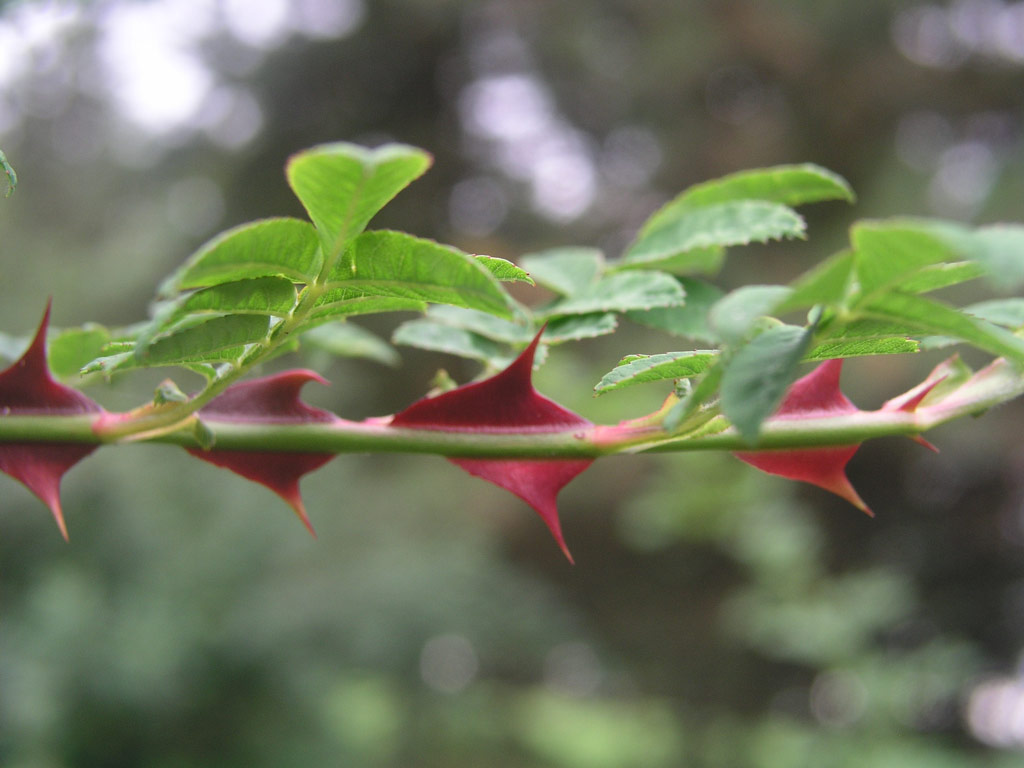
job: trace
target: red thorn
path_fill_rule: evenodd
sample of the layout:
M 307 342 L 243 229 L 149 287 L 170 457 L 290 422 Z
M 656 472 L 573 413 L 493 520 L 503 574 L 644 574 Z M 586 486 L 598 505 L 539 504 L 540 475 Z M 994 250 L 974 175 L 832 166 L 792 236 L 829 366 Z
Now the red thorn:
M 206 450 L 187 448 L 190 454 L 204 461 L 229 470 L 245 478 L 264 485 L 288 504 L 313 537 L 318 538 L 306 512 L 299 488 L 299 480 L 302 476 L 319 468 L 334 458 L 334 454 L 273 452 Z
M 59 414 L 102 413 L 100 406 L 80 392 L 60 384 L 52 378 L 47 362 L 46 339 L 52 303 L 48 301 L 43 316 L 32 341 L 19 360 L 0 373 L 0 406 L 6 414 Z M 0 470 L 22 483 L 49 508 L 63 537 L 68 540 L 68 533 L 61 506 L 59 489 L 61 478 L 72 466 L 95 450 L 97 446 L 68 443 L 41 443 L 26 442 L 5 444 L 0 447 Z
M 222 421 L 261 423 L 302 423 L 335 421 L 334 414 L 308 405 L 300 400 L 300 391 L 305 384 L 311 381 L 327 384 L 326 380 L 314 372 L 306 370 L 289 370 L 274 375 L 239 383 L 230 387 L 199 411 L 200 418 L 213 422 Z M 187 449 L 191 455 L 265 486 L 286 502 L 314 538 L 316 534 L 304 506 L 298 483 L 302 476 L 319 468 L 335 457 L 332 453 L 218 450 L 215 446 L 212 450 Z
M 859 448 L 859 443 L 852 445 L 809 449 L 746 451 L 734 453 L 739 459 L 767 473 L 815 485 L 836 494 L 870 516 L 875 516 L 853 487 L 845 473 L 845 467 Z M 841 391 L 839 385 L 842 366 L 842 359 L 832 359 L 824 362 L 808 374 L 793 383 L 773 419 L 788 420 L 858 412 L 857 408 Z
M 420 400 L 392 418 L 391 425 L 400 427 L 484 433 L 524 434 L 557 432 L 591 426 L 591 422 L 538 393 L 532 383 L 533 359 L 543 328 L 523 352 L 503 371 L 485 380 L 465 385 L 431 398 Z M 565 542 L 558 517 L 556 497 L 563 487 L 591 464 L 593 460 L 539 459 L 471 459 L 451 458 L 452 462 L 469 472 L 511 492 L 526 502 L 540 515 L 569 561 L 573 561 Z

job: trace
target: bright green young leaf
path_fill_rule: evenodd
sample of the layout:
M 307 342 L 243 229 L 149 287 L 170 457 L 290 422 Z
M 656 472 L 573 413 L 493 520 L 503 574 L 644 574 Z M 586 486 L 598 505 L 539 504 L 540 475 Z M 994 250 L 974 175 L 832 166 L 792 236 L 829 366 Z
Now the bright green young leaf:
M 842 304 L 849 290 L 854 266 L 854 254 L 849 251 L 843 251 L 822 262 L 795 280 L 792 285 L 792 293 L 775 311 L 782 313 L 798 309 L 805 309 L 820 304 L 836 306 Z
M 765 285 L 749 285 L 732 291 L 713 305 L 708 316 L 710 327 L 722 340 L 729 344 L 737 344 L 745 338 L 759 318 L 770 315 L 791 295 L 792 289 L 785 286 Z
M 84 365 L 79 372 L 84 375 L 93 374 L 108 376 L 116 372 L 140 367 L 132 350 L 98 357 Z
M 191 314 L 255 314 L 282 317 L 287 316 L 294 308 L 297 294 L 295 285 L 290 279 L 279 277 L 263 277 L 221 284 L 195 292 L 179 301 L 173 318 Z
M 913 221 L 901 220 L 857 222 L 851 230 L 851 240 L 855 253 L 855 267 L 859 290 L 858 301 L 869 301 L 875 296 L 898 287 L 925 268 L 938 263 L 957 260 L 957 253 L 937 236 Z
M 333 356 L 369 359 L 393 367 L 399 366 L 400 360 L 398 353 L 384 340 L 360 326 L 343 322 L 331 322 L 316 327 L 303 334 L 302 343 L 328 352 Z
M 428 304 L 420 300 L 374 295 L 367 295 L 348 287 L 342 287 L 325 291 L 317 300 L 309 318 L 310 324 L 314 325 L 333 320 L 343 319 L 351 316 L 402 311 L 425 312 Z
M 637 240 L 628 248 L 624 258 L 627 262 L 644 263 L 658 261 L 693 250 L 746 244 L 786 238 L 803 238 L 806 227 L 804 220 L 793 210 L 782 204 L 755 200 L 742 200 L 680 210 L 671 217 L 655 214 L 656 226 L 644 227 Z
M 844 338 L 824 341 L 811 348 L 804 357 L 804 361 L 819 361 L 831 359 L 879 355 L 915 353 L 919 350 L 919 343 L 915 340 L 899 337 L 889 337 L 875 338 Z
M 393 343 L 446 353 L 490 363 L 507 360 L 509 356 L 508 348 L 483 336 L 461 328 L 457 328 L 426 319 L 419 319 L 405 322 L 396 329 L 392 336 Z
M 422 150 L 404 145 L 392 144 L 370 149 L 347 143 L 336 143 L 318 146 L 295 155 L 289 160 L 286 171 L 289 184 L 306 209 L 317 229 L 324 253 L 330 262 L 339 255 L 349 241 L 363 230 L 374 215 L 410 183 L 425 172 L 431 163 L 431 156 Z
M 441 245 L 433 241 L 394 231 L 370 231 L 361 234 L 353 240 L 329 273 L 326 286 L 333 302 L 372 296 L 405 299 L 423 302 L 449 304 L 483 311 L 503 317 L 512 317 L 510 299 L 489 270 L 482 266 L 472 257 L 452 247 Z
M 690 187 L 654 214 L 643 227 L 642 234 L 658 228 L 666 221 L 676 218 L 681 211 L 740 200 L 755 200 L 779 203 L 788 207 L 828 200 L 842 200 L 853 202 L 854 194 L 846 180 L 831 171 L 812 164 L 780 166 L 743 171 Z
M 135 355 L 143 365 L 155 365 L 236 360 L 244 351 L 245 345 L 261 341 L 266 338 L 269 330 L 269 317 L 260 315 L 229 315 L 214 318 L 158 338 L 147 346 L 136 348 Z
M 708 323 L 708 313 L 712 305 L 724 296 L 722 291 L 712 284 L 693 278 L 677 278 L 683 287 L 685 295 L 685 302 L 682 306 L 629 311 L 626 316 L 633 321 L 651 328 L 664 331 L 673 335 L 686 337 L 705 343 L 714 344 L 719 341 L 717 334 L 712 331 Z
M 618 322 L 614 313 L 595 313 L 593 314 L 576 315 L 553 318 L 549 321 L 542 338 L 545 343 L 553 344 L 596 337 L 613 333 L 617 328 Z
M 541 314 L 547 317 L 604 312 L 621 312 L 682 305 L 685 299 L 685 294 L 679 282 L 667 273 L 637 270 L 610 274 L 570 296 L 545 307 Z
M 703 373 L 717 356 L 715 351 L 670 352 L 648 356 L 636 356 L 628 358 L 614 369 L 606 374 L 594 388 L 596 394 L 602 394 L 636 384 L 671 379 L 689 378 Z
M 536 284 L 528 272 L 505 259 L 484 255 L 477 255 L 473 257 L 483 266 L 488 269 L 495 278 L 502 282 L 522 282 L 531 285 Z
M 906 324 L 917 328 L 918 332 L 950 337 L 964 341 L 999 356 L 1005 356 L 1019 362 L 1024 362 L 1024 340 L 1005 329 L 981 319 L 964 313 L 944 304 L 921 296 L 890 293 L 877 298 L 864 307 L 863 311 L 871 317 Z
M 906 293 L 926 293 L 962 283 L 984 276 L 985 270 L 979 263 L 968 261 L 957 262 L 936 264 L 924 267 L 906 279 L 899 282 L 895 287 L 900 291 Z
M 597 282 L 605 268 L 604 256 L 598 249 L 579 247 L 568 247 L 555 249 L 525 256 L 520 260 L 522 265 L 538 283 L 563 296 L 573 296 L 587 291 Z
M 78 375 L 83 367 L 102 354 L 105 346 L 110 340 L 110 333 L 106 328 L 93 324 L 88 324 L 82 328 L 68 329 L 51 336 L 47 341 L 49 366 L 53 374 L 60 378 L 68 378 Z
M 812 330 L 793 326 L 781 326 L 764 331 L 736 353 L 724 373 L 721 386 L 722 411 L 748 443 L 754 444 L 763 421 L 771 415 L 781 402 L 787 389 L 797 377 L 797 367 L 804 356 L 812 336 Z
M 247 223 L 221 233 L 205 244 L 178 270 L 165 281 L 160 290 L 161 296 L 171 296 L 182 290 L 205 287 L 246 279 L 270 276 L 281 276 L 298 283 L 310 283 L 319 272 L 321 260 L 315 230 L 308 222 L 290 218 L 274 218 Z
M 726 252 L 724 247 L 715 246 L 703 248 L 694 248 L 683 252 L 667 253 L 634 260 L 622 259 L 610 266 L 608 271 L 622 271 L 634 269 L 648 269 L 662 271 L 677 275 L 689 275 L 700 274 L 711 275 L 717 273 L 723 264 Z

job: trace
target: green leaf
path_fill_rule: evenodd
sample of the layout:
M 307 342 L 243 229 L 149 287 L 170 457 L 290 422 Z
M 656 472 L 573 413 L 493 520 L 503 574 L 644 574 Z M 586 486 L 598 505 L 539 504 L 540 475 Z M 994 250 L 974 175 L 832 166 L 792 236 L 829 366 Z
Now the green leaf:
M 522 282 L 531 285 L 535 285 L 533 278 L 523 269 L 517 266 L 512 262 L 502 258 L 484 255 L 477 255 L 473 257 L 483 266 L 488 269 L 495 278 L 502 282 Z
M 847 338 L 824 341 L 814 346 L 804 357 L 804 361 L 818 361 L 831 359 L 878 355 L 916 353 L 919 349 L 919 343 L 915 340 L 899 337 Z
M 400 362 L 400 356 L 387 342 L 364 328 L 353 324 L 341 322 L 332 322 L 323 324 L 304 333 L 302 337 L 302 342 L 340 357 L 361 358 L 369 359 L 395 368 Z
M 535 334 L 535 330 L 532 325 L 522 325 L 481 311 L 446 305 L 433 305 L 427 309 L 427 318 L 454 327 L 468 330 L 496 341 L 512 344 L 528 344 Z
M 160 290 L 161 296 L 170 296 L 182 290 L 211 286 L 250 278 L 281 276 L 298 283 L 308 283 L 314 279 L 320 269 L 321 259 L 315 231 L 308 222 L 290 218 L 274 218 L 247 223 L 221 233 L 205 244 L 188 259 L 185 264 L 165 281 Z
M 449 304 L 483 311 L 503 317 L 511 317 L 510 299 L 490 272 L 470 256 L 452 247 L 441 245 L 433 241 L 394 231 L 373 231 L 363 233 L 354 239 L 330 272 L 326 286 L 329 296 L 317 305 L 373 296 L 395 298 L 434 303 Z
M 976 262 L 964 261 L 958 262 L 936 264 L 924 267 L 909 277 L 898 282 L 895 287 L 903 293 L 926 293 L 962 283 L 984 276 L 985 272 L 984 268 Z
M 792 293 L 775 311 L 782 313 L 794 310 L 807 308 L 819 304 L 835 306 L 843 304 L 850 287 L 854 264 L 854 254 L 849 251 L 843 251 L 826 260 L 795 280 L 792 285 Z
M 297 295 L 295 285 L 290 279 L 279 277 L 263 277 L 222 284 L 201 290 L 182 298 L 171 315 L 171 321 L 188 314 L 252 314 L 285 317 L 294 309 Z
M 771 415 L 780 404 L 787 389 L 797 377 L 797 368 L 806 351 L 812 336 L 812 330 L 788 325 L 770 329 L 759 335 L 737 352 L 724 372 L 721 387 L 722 411 L 748 443 L 754 444 L 763 421 Z
M 633 269 L 652 269 L 679 275 L 704 274 L 715 274 L 721 267 L 725 258 L 725 248 L 716 246 L 705 248 L 694 248 L 684 252 L 672 253 L 633 260 L 620 260 L 611 266 L 608 271 L 621 271 Z
M 915 328 L 920 332 L 956 338 L 997 355 L 1008 357 L 1019 362 L 1024 362 L 1024 341 L 1005 329 L 952 308 L 942 303 L 921 296 L 892 293 L 877 298 L 864 307 L 864 312 L 876 318 L 903 323 Z
M 708 316 L 710 328 L 727 344 L 737 344 L 747 336 L 759 318 L 770 315 L 791 295 L 792 289 L 785 286 L 767 285 L 750 285 L 734 290 L 718 301 L 712 306 Z
M 956 260 L 957 254 L 937 236 L 913 221 L 899 219 L 880 222 L 859 222 L 852 227 L 851 238 L 855 252 L 856 273 L 859 286 L 858 301 L 869 301 L 874 296 L 897 287 L 927 267 L 942 262 Z
M 785 238 L 803 238 L 806 227 L 804 221 L 795 211 L 779 203 L 750 200 L 742 200 L 677 211 L 673 216 L 656 215 L 652 220 L 656 223 L 642 229 L 638 238 L 627 250 L 624 260 L 634 263 L 644 263 L 657 261 L 696 249 L 739 245 Z
M 917 224 L 940 238 L 960 256 L 976 262 L 985 269 L 992 284 L 1003 291 L 1012 290 L 1024 285 L 1024 224 L 996 224 L 973 229 L 955 222 L 926 220 L 919 220 Z
M 520 260 L 523 266 L 538 283 L 563 296 L 573 296 L 586 291 L 597 282 L 604 270 L 605 264 L 603 255 L 598 249 L 577 247 L 554 249 L 525 256 Z
M 261 341 L 267 337 L 270 326 L 268 317 L 259 315 L 229 315 L 214 318 L 158 338 L 147 346 L 138 346 L 135 351 L 136 357 L 142 365 L 165 365 L 186 362 L 230 361 L 238 359 L 245 350 L 245 345 Z
M 347 143 L 333 143 L 319 146 L 294 155 L 287 164 L 286 172 L 289 184 L 306 209 L 316 227 L 324 253 L 331 260 L 341 253 L 347 243 L 364 229 L 372 217 L 412 181 L 424 173 L 431 163 L 430 154 L 406 145 L 392 144 L 370 149 Z
M 555 318 L 549 321 L 542 338 L 545 343 L 554 344 L 570 341 L 596 337 L 613 333 L 617 328 L 618 323 L 614 313 L 596 313 L 594 314 L 576 315 Z
M 665 273 L 636 270 L 611 274 L 570 296 L 545 307 L 541 314 L 547 317 L 600 312 L 619 312 L 682 305 L 685 299 L 684 291 L 676 279 Z
M 671 352 L 647 356 L 632 356 L 627 358 L 614 369 L 606 374 L 594 388 L 596 394 L 602 394 L 636 384 L 671 379 L 689 378 L 703 373 L 717 356 L 715 351 L 699 351 Z
M 685 292 L 685 303 L 681 306 L 629 311 L 626 316 L 631 320 L 640 324 L 675 335 L 690 338 L 701 342 L 713 344 L 718 342 L 718 336 L 711 329 L 708 323 L 708 314 L 712 305 L 724 296 L 723 292 L 715 286 L 696 278 L 678 278 Z
M 63 330 L 47 339 L 48 353 L 48 363 L 53 374 L 60 378 L 68 378 L 78 375 L 83 367 L 102 354 L 104 347 L 110 340 L 109 330 L 93 323 L 80 328 Z
M 509 359 L 509 352 L 506 347 L 471 331 L 453 327 L 426 319 L 420 319 L 405 322 L 396 329 L 392 336 L 393 343 L 470 358 L 492 364 Z
M 363 295 L 349 288 L 337 288 L 326 292 L 320 296 L 309 316 L 309 323 L 315 325 L 335 319 L 340 319 L 351 316 L 402 311 L 424 312 L 427 308 L 426 303 L 418 300 L 370 295 Z
M 963 307 L 962 311 L 969 314 L 995 324 L 1013 329 L 1024 327 L 1024 299 L 1018 298 L 1009 298 L 984 301 Z
M 743 171 L 696 185 L 686 190 L 655 213 L 643 227 L 642 232 L 648 232 L 658 228 L 666 221 L 676 218 L 680 212 L 690 209 L 741 200 L 758 200 L 793 206 L 827 200 L 844 200 L 852 203 L 855 196 L 845 179 L 826 169 L 812 164 L 780 166 Z

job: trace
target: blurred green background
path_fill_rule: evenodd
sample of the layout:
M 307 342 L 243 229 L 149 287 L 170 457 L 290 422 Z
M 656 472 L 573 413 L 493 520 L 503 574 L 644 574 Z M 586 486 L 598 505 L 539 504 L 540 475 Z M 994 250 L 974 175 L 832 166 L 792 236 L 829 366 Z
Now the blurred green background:
M 569 567 L 535 515 L 516 499 L 430 456 L 343 456 L 302 482 L 317 542 L 269 492 L 166 446 L 102 449 L 64 479 L 71 544 L 64 544 L 41 504 L 14 481 L 0 477 L 0 764 L 8 768 L 75 766 L 464 766 L 602 768 L 625 766 L 957 768 L 1024 766 L 1024 408 L 1018 403 L 929 435 L 943 450 L 936 456 L 903 439 L 868 443 L 849 466 L 853 482 L 878 515 L 873 521 L 824 493 L 763 475 L 723 454 L 606 459 L 561 494 L 563 524 L 578 565 Z M 374 222 L 508 259 L 554 244 L 597 244 L 614 257 L 649 212 L 686 185 L 745 167 L 812 160 L 845 175 L 861 197 L 854 208 L 831 204 L 808 209 L 810 242 L 734 250 L 720 283 L 784 282 L 843 244 L 853 218 L 913 212 L 981 222 L 1024 219 L 1024 1 L 944 0 L 938 2 L 562 0 L 67 0 L 0 3 L 0 145 L 22 177 L 16 195 L 0 202 L 0 330 L 28 335 L 51 294 L 56 327 L 141 320 L 158 280 L 219 229 L 266 215 L 302 215 L 282 176 L 288 154 L 323 141 L 406 141 L 434 152 L 436 164 Z M 684 348 L 685 342 L 631 326 L 608 338 L 557 349 L 537 377 L 540 390 L 597 422 L 651 411 L 665 393 L 657 388 L 592 399 L 589 387 L 624 354 Z M 472 364 L 405 349 L 397 371 L 369 362 L 306 358 L 334 382 L 307 397 L 352 419 L 394 412 L 423 394 L 441 365 L 463 381 L 477 373 Z M 939 359 L 854 360 L 844 378 L 853 400 L 868 408 L 911 385 Z M 110 410 L 140 404 L 166 372 L 154 371 L 88 389 Z M 401 317 L 359 321 L 385 336 Z

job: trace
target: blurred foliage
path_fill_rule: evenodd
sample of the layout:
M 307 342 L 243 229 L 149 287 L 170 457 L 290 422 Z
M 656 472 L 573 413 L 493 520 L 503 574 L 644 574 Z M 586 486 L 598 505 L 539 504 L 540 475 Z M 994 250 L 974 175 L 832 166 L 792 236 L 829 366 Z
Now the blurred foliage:
M 5 766 L 545 766 L 573 768 L 636 766 L 999 768 L 1021 765 L 1022 729 L 1003 711 L 975 708 L 979 681 L 1013 681 L 1024 638 L 1021 407 L 1009 406 L 978 421 L 940 429 L 938 457 L 905 440 L 867 445 L 850 467 L 852 479 L 880 515 L 873 522 L 819 493 L 764 476 L 726 456 L 629 457 L 607 462 L 562 493 L 564 525 L 579 566 L 568 568 L 525 505 L 428 457 L 342 456 L 303 485 L 320 538 L 314 543 L 271 494 L 165 448 L 145 446 L 95 454 L 64 481 L 71 545 L 61 542 L 42 507 L 15 483 L 0 479 L 0 762 Z M 1022 218 L 1024 158 L 1021 124 L 1024 71 L 1009 49 L 985 48 L 983 23 L 958 36 L 952 23 L 1020 4 L 970 2 L 922 7 L 896 2 L 497 2 L 386 0 L 337 2 L 357 14 L 351 30 L 251 45 L 224 27 L 195 44 L 201 63 L 231 97 L 164 131 L 145 130 L 114 109 L 124 86 L 104 79 L 103 23 L 125 9 L 174 2 L 83 2 L 55 48 L 14 46 L 26 8 L 68 9 L 70 3 L 6 1 L 0 10 L 0 73 L 20 50 L 19 77 L 0 80 L 0 145 L 20 174 L 17 194 L 0 202 L 0 329 L 26 334 L 52 294 L 55 325 L 127 324 L 142 318 L 157 281 L 218 229 L 265 215 L 301 212 L 280 175 L 287 154 L 322 141 L 396 139 L 431 149 L 435 167 L 374 221 L 504 259 L 556 245 L 597 245 L 617 254 L 649 212 L 690 183 L 748 167 L 810 160 L 850 179 L 860 203 L 810 210 L 811 244 L 761 246 L 732 259 L 722 282 L 784 282 L 841 241 L 854 215 L 937 214 L 980 222 Z M 657 393 L 621 392 L 592 401 L 589 388 L 622 354 L 664 347 L 651 331 L 627 326 L 613 337 L 558 348 L 538 375 L 539 389 L 594 420 L 610 421 L 657 407 Z M 445 356 L 404 350 L 401 369 L 335 359 L 324 370 L 335 386 L 310 398 L 352 418 L 396 411 L 424 393 L 440 365 L 463 381 L 477 370 Z M 855 402 L 871 408 L 935 363 L 922 359 L 850 363 L 846 383 Z M 107 408 L 128 407 L 152 391 L 158 372 L 90 390 Z M 551 295 L 517 286 L 517 297 L 538 305 Z M 289 14 L 317 4 L 292 0 Z

